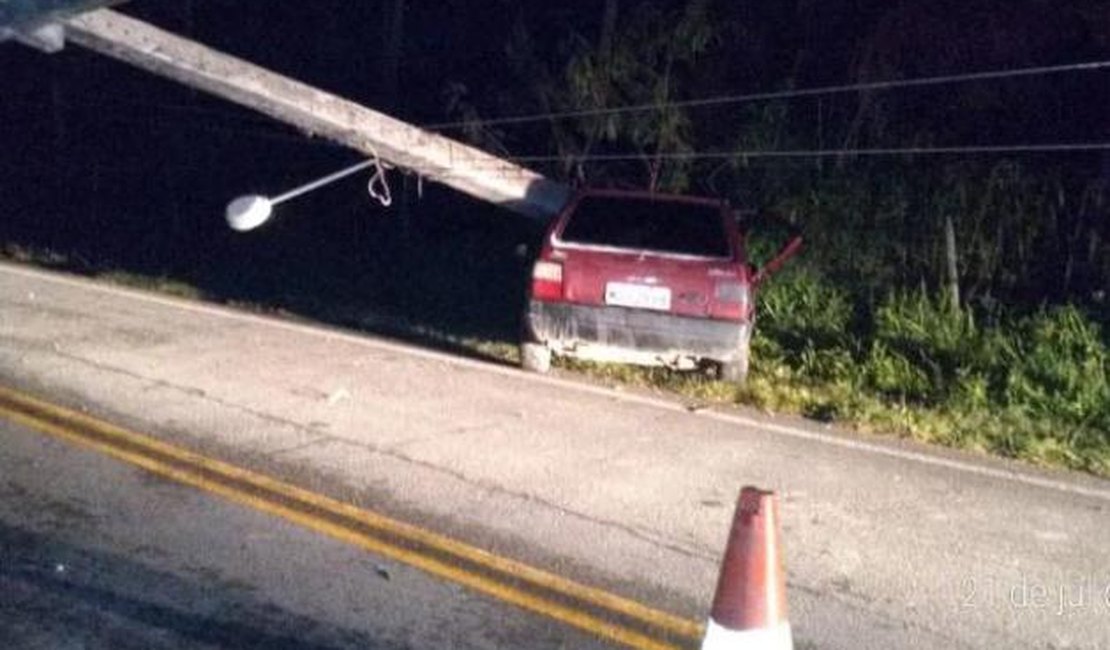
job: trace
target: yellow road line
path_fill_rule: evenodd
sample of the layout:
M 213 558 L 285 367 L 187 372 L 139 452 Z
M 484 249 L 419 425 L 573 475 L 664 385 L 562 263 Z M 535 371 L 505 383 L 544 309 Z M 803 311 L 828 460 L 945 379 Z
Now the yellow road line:
M 0 385 L 0 416 L 19 424 L 98 451 L 158 475 L 218 495 L 471 588 L 482 593 L 635 649 L 660 650 L 696 646 L 704 631 L 701 624 L 556 575 L 420 528 L 146 436 Z

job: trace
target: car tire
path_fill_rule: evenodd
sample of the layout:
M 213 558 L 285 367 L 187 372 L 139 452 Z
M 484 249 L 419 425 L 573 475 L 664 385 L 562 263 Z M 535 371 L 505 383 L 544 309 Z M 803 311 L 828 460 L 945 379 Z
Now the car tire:
M 538 343 L 526 342 L 521 344 L 520 348 L 521 366 L 524 370 L 543 374 L 549 372 L 551 365 L 552 353 L 550 348 L 546 344 Z
M 745 385 L 749 370 L 750 360 L 751 326 L 744 326 L 736 356 L 731 360 L 721 362 L 719 368 L 719 380 L 741 386 Z

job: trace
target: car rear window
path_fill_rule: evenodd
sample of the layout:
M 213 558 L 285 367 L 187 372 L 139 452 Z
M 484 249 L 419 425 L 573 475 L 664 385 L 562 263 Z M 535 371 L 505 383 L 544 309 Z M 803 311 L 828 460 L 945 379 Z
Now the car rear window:
M 587 197 L 582 198 L 559 236 L 564 242 L 713 257 L 727 257 L 730 253 L 719 207 L 674 201 L 616 197 Z

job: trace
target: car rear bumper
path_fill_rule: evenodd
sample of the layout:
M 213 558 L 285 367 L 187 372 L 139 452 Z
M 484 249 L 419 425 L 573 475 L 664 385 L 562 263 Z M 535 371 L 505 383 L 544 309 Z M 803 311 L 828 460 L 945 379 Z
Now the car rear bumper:
M 525 321 L 531 341 L 545 343 L 557 353 L 572 355 L 601 347 L 612 352 L 624 351 L 633 356 L 656 357 L 660 362 L 669 363 L 680 357 L 704 358 L 727 362 L 736 358 L 750 331 L 750 324 L 745 322 L 685 317 L 664 313 L 610 306 L 592 306 L 531 300 Z M 639 361 L 631 357 L 623 360 Z

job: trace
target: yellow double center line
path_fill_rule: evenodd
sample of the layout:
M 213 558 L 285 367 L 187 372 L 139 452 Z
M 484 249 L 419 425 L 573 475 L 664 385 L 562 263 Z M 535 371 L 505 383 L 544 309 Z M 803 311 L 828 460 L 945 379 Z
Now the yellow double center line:
M 0 385 L 0 416 L 19 424 L 95 450 L 156 474 L 224 497 L 465 586 L 495 598 L 627 646 L 647 650 L 696 647 L 704 631 L 700 624 L 494 554 L 421 528 L 317 494 L 267 476 L 186 450 Z

